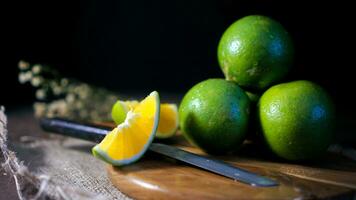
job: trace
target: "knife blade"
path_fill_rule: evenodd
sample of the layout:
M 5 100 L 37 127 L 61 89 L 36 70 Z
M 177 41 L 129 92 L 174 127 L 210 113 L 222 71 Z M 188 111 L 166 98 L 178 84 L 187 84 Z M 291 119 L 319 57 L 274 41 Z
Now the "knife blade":
M 231 165 L 222 161 L 213 159 L 186 151 L 179 148 L 159 143 L 152 143 L 149 148 L 150 151 L 163 155 L 206 170 L 215 173 L 253 186 L 262 187 L 278 186 L 277 182 L 271 179 L 248 171 Z M 99 143 L 112 128 L 103 126 L 99 126 L 88 124 L 84 124 L 67 120 L 55 118 L 40 118 L 40 124 L 43 129 L 50 132 L 82 139 Z

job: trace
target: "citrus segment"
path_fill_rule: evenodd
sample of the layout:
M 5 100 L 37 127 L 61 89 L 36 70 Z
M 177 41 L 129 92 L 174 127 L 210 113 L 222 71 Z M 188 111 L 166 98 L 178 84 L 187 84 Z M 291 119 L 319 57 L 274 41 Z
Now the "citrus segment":
M 157 138 L 168 138 L 174 135 L 178 127 L 178 110 L 176 104 L 172 104 L 166 103 L 165 104 L 161 104 L 160 109 L 160 117 L 158 129 L 156 135 Z M 135 109 L 138 105 L 138 101 L 122 101 L 118 100 L 114 105 L 112 109 L 112 117 L 115 123 L 118 124 L 122 123 L 125 120 L 127 112 L 131 109 Z
M 102 142 L 96 145 L 93 149 L 93 155 L 113 165 L 118 166 L 129 164 L 135 162 L 144 154 L 151 143 L 154 137 L 158 127 L 160 108 L 160 102 L 158 92 L 153 92 L 141 102 L 132 110 L 128 111 L 125 121 L 120 124 L 105 137 Z
M 170 137 L 174 135 L 178 127 L 178 110 L 176 105 L 174 104 L 161 104 L 160 113 L 160 120 L 156 135 L 157 138 L 166 138 Z

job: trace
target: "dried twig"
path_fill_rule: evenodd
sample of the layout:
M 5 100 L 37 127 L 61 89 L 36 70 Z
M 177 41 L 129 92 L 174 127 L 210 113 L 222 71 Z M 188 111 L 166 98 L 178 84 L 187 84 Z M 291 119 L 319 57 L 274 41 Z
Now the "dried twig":
M 95 87 L 77 80 L 63 77 L 54 69 L 48 66 L 39 64 L 31 65 L 30 63 L 23 61 L 19 61 L 18 66 L 20 71 L 18 79 L 20 83 L 24 84 L 29 83 L 36 89 L 35 96 L 36 94 L 37 101 L 34 105 L 35 115 L 38 117 L 63 117 L 68 119 L 94 121 L 111 121 L 111 107 L 118 99 L 117 94 L 102 88 Z

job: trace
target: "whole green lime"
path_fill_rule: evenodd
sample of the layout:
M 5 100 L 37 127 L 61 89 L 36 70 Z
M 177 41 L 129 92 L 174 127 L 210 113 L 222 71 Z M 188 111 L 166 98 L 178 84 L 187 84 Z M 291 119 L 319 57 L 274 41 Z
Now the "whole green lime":
M 258 15 L 252 15 L 240 19 L 233 23 L 224 33 L 218 45 L 218 58 L 219 64 L 227 80 L 231 80 L 236 82 L 241 86 L 251 89 L 264 89 L 286 76 L 292 65 L 294 54 L 294 48 L 290 36 L 281 24 L 267 17 Z
M 179 107 L 179 115 L 180 127 L 184 135 L 191 143 L 196 145 L 208 153 L 220 154 L 238 150 L 240 146 L 245 138 L 249 117 L 249 99 L 243 90 L 235 83 L 221 79 L 209 79 L 199 83 L 189 90 L 184 97 Z
M 333 137 L 334 119 L 335 113 L 333 103 L 327 93 L 318 85 L 309 81 L 302 80 L 276 85 L 267 90 L 260 99 L 258 107 L 258 115 L 264 139 L 271 150 L 280 157 L 290 160 L 303 160 L 315 158 L 323 154 L 331 142 Z

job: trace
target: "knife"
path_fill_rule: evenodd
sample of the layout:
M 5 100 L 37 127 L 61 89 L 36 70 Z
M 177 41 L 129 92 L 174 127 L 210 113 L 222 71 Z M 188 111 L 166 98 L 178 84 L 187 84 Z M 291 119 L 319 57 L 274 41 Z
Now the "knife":
M 179 148 L 159 143 L 152 143 L 149 148 L 150 151 L 175 159 L 217 174 L 254 186 L 261 187 L 269 187 L 279 185 L 276 181 L 236 167 L 224 162 L 188 152 Z M 87 140 L 99 143 L 112 128 L 108 127 L 81 123 L 57 118 L 40 118 L 40 124 L 43 129 L 50 132 Z

